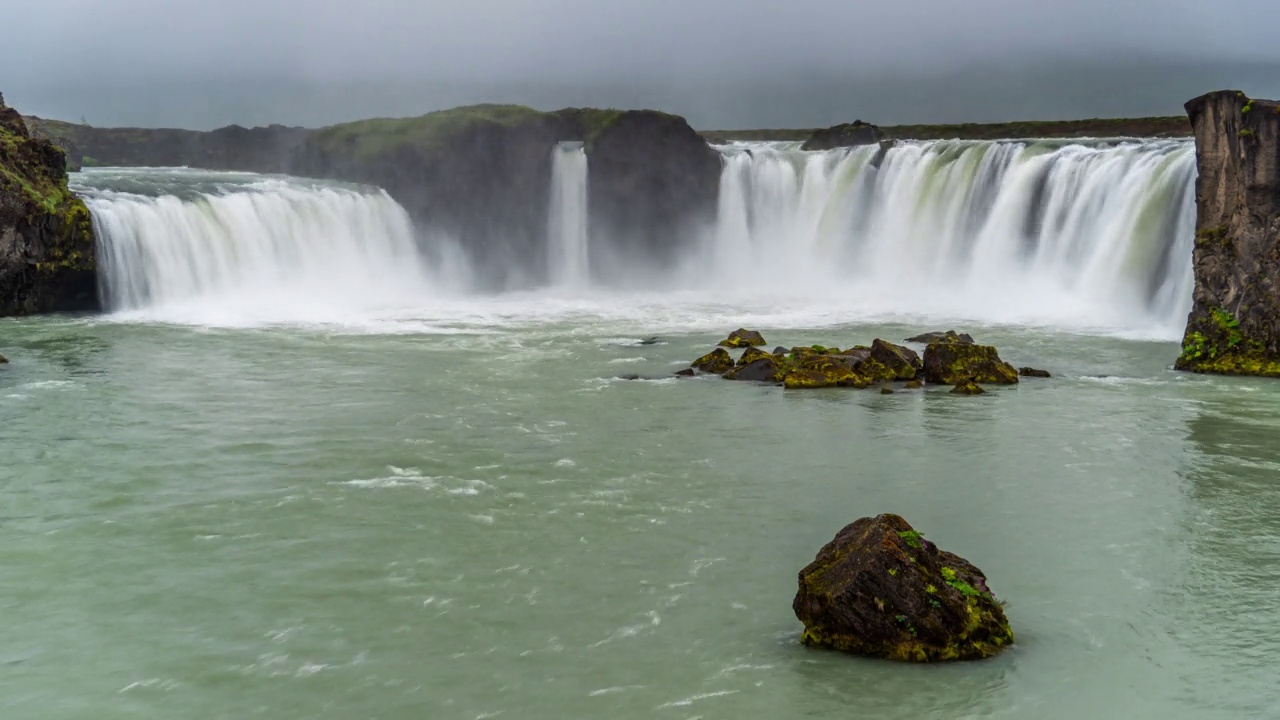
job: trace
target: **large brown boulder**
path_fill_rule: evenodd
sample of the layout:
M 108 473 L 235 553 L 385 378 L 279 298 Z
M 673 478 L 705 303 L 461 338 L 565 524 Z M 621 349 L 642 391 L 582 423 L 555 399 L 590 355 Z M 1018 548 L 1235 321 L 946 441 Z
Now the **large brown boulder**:
M 982 659 L 997 654 L 1015 640 L 1000 603 L 987 588 L 985 575 L 971 563 L 928 542 L 899 515 L 886 514 L 871 518 L 862 518 L 842 529 L 799 574 L 799 586 L 792 608 L 805 627 L 801 640 L 807 645 L 834 649 L 868 657 L 917 662 Z
M 987 384 L 1017 384 L 1018 372 L 1013 366 L 1001 360 L 995 347 L 973 344 L 948 342 L 928 344 L 924 356 L 924 372 L 926 381 L 930 383 L 956 385 L 966 381 Z

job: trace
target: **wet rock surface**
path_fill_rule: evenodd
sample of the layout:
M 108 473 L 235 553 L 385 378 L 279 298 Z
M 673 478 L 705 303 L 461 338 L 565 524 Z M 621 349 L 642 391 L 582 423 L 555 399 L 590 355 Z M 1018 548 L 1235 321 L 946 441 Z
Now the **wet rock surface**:
M 1015 641 L 1001 604 L 987 587 L 985 574 L 968 561 L 929 542 L 899 515 L 886 514 L 857 520 L 840 531 L 799 574 L 793 610 L 804 626 L 801 642 L 810 646 L 838 650 L 868 657 L 915 662 L 982 659 L 997 654 Z

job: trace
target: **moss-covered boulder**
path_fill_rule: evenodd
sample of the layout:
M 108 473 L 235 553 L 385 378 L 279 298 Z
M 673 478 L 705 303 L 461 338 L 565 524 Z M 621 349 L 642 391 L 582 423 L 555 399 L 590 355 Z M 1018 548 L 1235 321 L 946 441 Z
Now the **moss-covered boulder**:
M 740 329 L 734 331 L 724 340 L 719 343 L 720 347 L 734 348 L 755 347 L 762 346 L 766 344 L 765 340 L 759 331 Z
M 1052 374 L 1048 371 L 1029 367 L 1023 367 L 1018 370 L 1020 377 L 1050 378 Z
M 780 362 L 771 355 L 766 355 L 746 364 L 740 364 L 723 375 L 729 380 L 764 382 L 780 382 L 783 378 L 783 373 Z
M 871 347 L 862 345 L 849 348 L 840 352 L 840 354 L 848 356 L 854 359 L 855 362 L 860 362 L 871 357 Z
M 917 353 L 908 348 L 890 343 L 880 339 L 874 339 L 869 354 L 869 359 L 876 361 L 893 374 L 893 379 L 902 380 L 911 380 L 915 378 L 922 368 L 922 361 Z
M 727 351 L 722 348 L 716 348 L 715 350 L 699 358 L 693 362 L 692 367 L 697 370 L 708 373 L 723 374 L 734 368 L 734 361 L 731 355 Z
M 98 307 L 94 242 L 90 214 L 83 201 L 69 191 L 64 152 L 46 139 L 32 137 L 22 116 L 6 105 L 0 96 L 0 316 L 56 311 L 92 310 Z
M 971 563 L 928 542 L 899 515 L 886 514 L 871 518 L 862 518 L 842 529 L 799 574 L 799 586 L 792 608 L 805 627 L 801 639 L 806 645 L 834 649 L 868 657 L 917 662 L 981 659 L 995 655 L 1014 642 L 1014 636 L 1000 604 L 988 588 L 984 574 Z
M 971 380 L 967 380 L 957 384 L 950 392 L 950 394 L 963 395 L 979 395 L 985 393 L 985 389 Z
M 991 346 L 954 342 L 930 343 L 926 348 L 923 361 L 925 378 L 929 383 L 954 385 L 966 381 L 988 384 L 1017 384 L 1018 372 L 1013 366 L 1001 360 L 996 349 Z
M 858 372 L 853 361 L 845 355 L 811 352 L 804 354 L 793 354 L 783 368 L 783 383 L 787 389 L 802 389 L 836 387 L 864 388 L 871 384 L 871 380 Z
M 968 333 L 957 333 L 953 330 L 947 331 L 938 331 L 926 333 L 905 339 L 905 341 L 923 344 L 950 342 L 955 342 L 973 344 L 974 340 Z
M 737 362 L 738 367 L 748 365 L 758 360 L 775 357 L 773 355 L 756 347 L 748 347 L 744 353 L 739 358 Z

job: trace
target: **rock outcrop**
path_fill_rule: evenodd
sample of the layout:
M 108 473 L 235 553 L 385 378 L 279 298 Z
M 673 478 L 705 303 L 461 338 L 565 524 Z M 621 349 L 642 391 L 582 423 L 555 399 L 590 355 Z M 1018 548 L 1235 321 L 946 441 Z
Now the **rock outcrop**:
M 1001 360 L 995 347 L 959 342 L 930 343 L 926 348 L 923 365 L 925 380 L 930 383 L 956 385 L 967 382 L 998 384 L 1016 384 L 1019 380 L 1018 372 L 1013 366 Z
M 849 147 L 878 144 L 885 138 L 879 127 L 856 119 L 853 123 L 846 123 L 815 131 L 802 145 L 802 150 L 811 151 L 817 151 L 828 150 L 840 147 Z
M 805 627 L 801 639 L 806 645 L 834 649 L 869 657 L 916 662 L 981 659 L 995 655 L 1015 641 L 1001 604 L 987 587 L 985 575 L 968 561 L 936 547 L 897 515 L 886 514 L 871 518 L 862 518 L 842 529 L 817 555 L 814 561 L 800 572 L 793 610 Z
M 596 240 L 603 262 L 597 262 L 599 269 L 623 276 L 638 264 L 674 262 L 678 250 L 688 244 L 697 232 L 715 220 L 722 166 L 721 156 L 682 117 L 654 111 L 622 111 L 586 129 L 583 138 L 589 162 L 588 193 L 591 239 Z
M 1195 281 L 1194 299 L 1176 368 L 1195 372 L 1280 377 L 1280 103 L 1251 99 L 1236 91 L 1219 91 L 1192 100 L 1185 105 L 1195 134 L 1198 175 L 1196 188 L 1197 228 L 1193 260 Z
M 68 190 L 66 164 L 64 152 L 47 139 L 32 137 L 24 120 L 17 111 L 7 107 L 0 96 L 0 316 L 59 311 L 91 310 L 98 307 L 95 266 L 95 253 L 91 219 L 86 204 Z
M 767 343 L 759 331 L 740 329 L 734 331 L 724 340 L 718 344 L 722 347 L 735 348 L 764 346 Z
M 924 344 L 947 342 L 974 343 L 972 336 L 966 333 L 957 333 L 953 330 L 946 331 L 938 331 L 926 333 L 908 338 L 904 341 Z

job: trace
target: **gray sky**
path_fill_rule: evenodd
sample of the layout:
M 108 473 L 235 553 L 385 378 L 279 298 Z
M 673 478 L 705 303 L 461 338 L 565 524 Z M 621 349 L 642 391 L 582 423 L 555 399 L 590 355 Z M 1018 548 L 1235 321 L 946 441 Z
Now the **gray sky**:
M 1189 96 L 1220 87 L 1237 87 L 1261 96 L 1280 94 L 1280 47 L 1271 36 L 1280 23 L 1280 3 L 1269 0 L 1080 0 L 1065 4 L 1034 0 L 774 0 L 423 0 L 43 0 L 15 3 L 4 10 L 5 38 L 0 44 L 0 92 L 23 112 L 108 125 L 132 124 L 210 128 L 234 122 L 318 125 L 369 116 L 414 114 L 470 102 L 509 101 L 550 108 L 572 105 L 655 107 L 687 115 L 698 127 L 814 126 L 860 118 L 882 123 L 972 121 L 1176 113 Z

